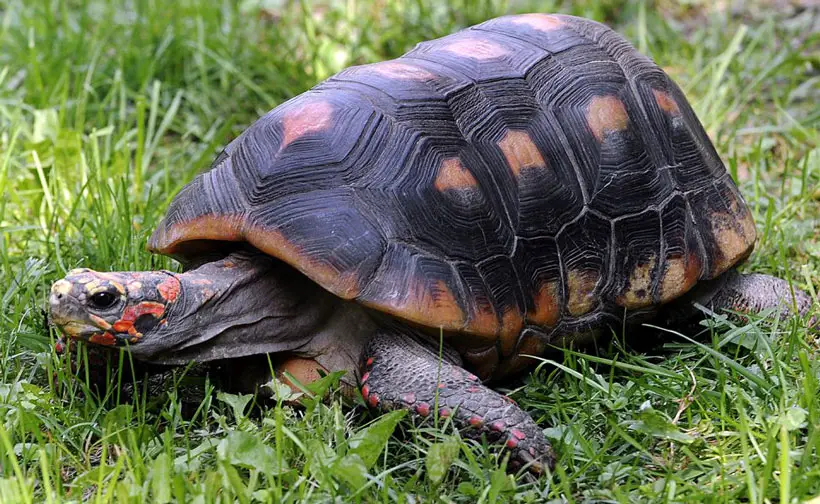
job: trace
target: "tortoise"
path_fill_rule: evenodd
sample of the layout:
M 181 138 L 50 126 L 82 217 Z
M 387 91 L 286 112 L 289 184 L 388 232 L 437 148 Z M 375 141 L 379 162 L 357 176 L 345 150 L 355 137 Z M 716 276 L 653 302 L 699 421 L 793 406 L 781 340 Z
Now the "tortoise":
M 423 42 L 398 59 L 348 68 L 270 111 L 237 137 L 216 158 L 211 167 L 181 189 L 151 237 L 149 250 L 179 259 L 185 271 L 105 272 L 77 269 L 52 285 L 50 303 L 52 320 L 67 336 L 99 345 L 126 348 L 139 361 L 168 364 L 234 359 L 271 358 L 300 381 L 314 380 L 323 371 L 347 370 L 342 380 L 359 390 L 371 408 L 407 408 L 420 417 L 451 417 L 467 436 L 506 444 L 513 463 L 537 472 L 554 463 L 553 451 L 532 417 L 487 385 L 523 371 L 549 348 L 588 344 L 613 329 L 656 321 L 675 327 L 703 316 L 694 304 L 752 314 L 773 307 L 776 315 L 807 314 L 811 298 L 781 279 L 762 274 L 741 274 L 734 268 L 750 255 L 757 237 L 752 214 L 681 90 L 656 64 L 603 24 L 577 17 L 536 13 L 499 17 L 439 39 Z M 250 375 L 255 368 L 238 359 L 231 372 Z

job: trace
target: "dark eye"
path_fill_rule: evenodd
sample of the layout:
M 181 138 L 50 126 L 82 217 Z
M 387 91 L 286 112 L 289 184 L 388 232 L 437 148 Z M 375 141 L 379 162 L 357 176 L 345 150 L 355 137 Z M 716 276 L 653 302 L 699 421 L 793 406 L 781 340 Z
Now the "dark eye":
M 90 302 L 95 308 L 102 309 L 106 309 L 112 307 L 116 302 L 118 298 L 113 293 L 107 292 L 99 292 L 90 296 Z

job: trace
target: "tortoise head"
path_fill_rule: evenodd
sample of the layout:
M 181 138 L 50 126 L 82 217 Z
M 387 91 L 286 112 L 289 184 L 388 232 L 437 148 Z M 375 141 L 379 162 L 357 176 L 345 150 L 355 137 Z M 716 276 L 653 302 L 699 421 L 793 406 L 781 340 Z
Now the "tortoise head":
M 51 321 L 67 336 L 106 346 L 136 345 L 143 336 L 165 325 L 165 318 L 181 293 L 181 283 L 175 275 L 164 271 L 152 272 L 99 272 L 88 269 L 76 269 L 69 272 L 67 276 L 52 285 L 50 297 Z

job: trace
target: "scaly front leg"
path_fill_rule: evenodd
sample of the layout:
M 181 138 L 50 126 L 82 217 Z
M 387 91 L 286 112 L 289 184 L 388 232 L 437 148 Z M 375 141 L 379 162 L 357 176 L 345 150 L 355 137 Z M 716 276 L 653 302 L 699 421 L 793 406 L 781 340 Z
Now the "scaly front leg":
M 488 441 L 504 443 L 512 452 L 511 467 L 516 468 L 527 465 L 530 471 L 541 474 L 545 465 L 552 468 L 554 464 L 554 453 L 542 432 L 529 415 L 508 398 L 484 386 L 477 377 L 446 357 L 440 360 L 436 349 L 399 330 L 386 329 L 379 332 L 368 344 L 365 350 L 361 381 L 363 398 L 370 407 L 388 409 L 407 408 L 420 417 L 432 417 L 437 405 L 439 417 L 451 417 L 465 436 L 476 440 L 485 435 Z

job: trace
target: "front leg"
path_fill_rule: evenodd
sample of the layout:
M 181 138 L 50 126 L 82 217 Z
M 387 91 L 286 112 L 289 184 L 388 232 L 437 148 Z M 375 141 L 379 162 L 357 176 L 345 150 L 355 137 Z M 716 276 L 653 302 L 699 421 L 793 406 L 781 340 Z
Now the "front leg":
M 484 386 L 477 377 L 459 366 L 458 358 L 449 352 L 440 360 L 436 348 L 398 330 L 384 329 L 376 334 L 365 348 L 361 384 L 362 396 L 370 407 L 387 409 L 406 408 L 419 417 L 432 417 L 436 406 L 440 417 L 451 417 L 465 436 L 476 440 L 485 435 L 488 441 L 504 443 L 512 452 L 511 467 L 515 468 L 527 465 L 530 471 L 541 474 L 545 465 L 552 468 L 554 464 L 554 454 L 542 431 L 529 415 L 508 398 Z

